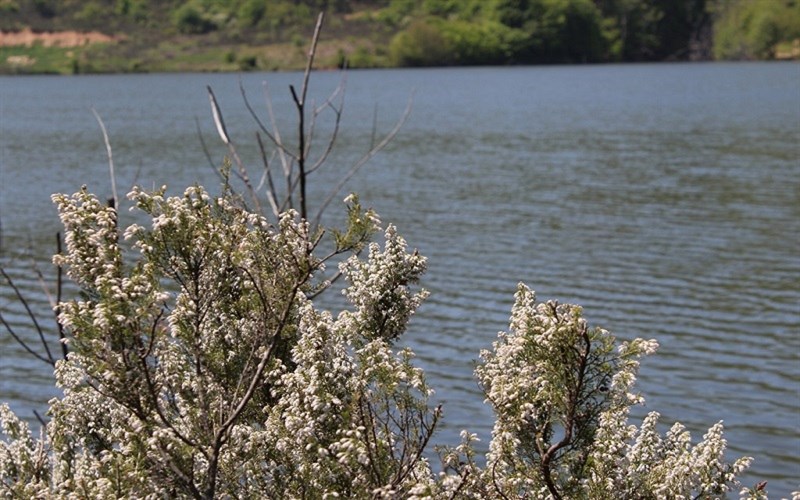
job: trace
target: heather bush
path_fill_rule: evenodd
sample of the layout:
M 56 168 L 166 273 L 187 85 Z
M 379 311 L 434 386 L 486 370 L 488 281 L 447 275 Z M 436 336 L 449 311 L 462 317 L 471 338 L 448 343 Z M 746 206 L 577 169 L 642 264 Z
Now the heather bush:
M 229 190 L 215 197 L 197 185 L 178 196 L 135 189 L 127 196 L 148 223 L 119 228 L 117 212 L 84 189 L 71 196 L 54 195 L 65 230 L 66 252 L 54 259 L 82 289 L 80 298 L 60 304 L 69 355 L 56 363 L 56 381 L 64 395 L 51 401 L 47 421 L 38 439 L 5 405 L 0 412 L 5 440 L 0 443 L 0 483 L 5 497 L 65 497 L 322 498 L 338 496 L 360 498 L 688 498 L 724 496 L 751 459 L 725 462 L 721 422 L 714 425 L 696 446 L 679 423 L 663 437 L 655 430 L 659 415 L 652 411 L 638 427 L 629 423 L 629 408 L 644 401 L 634 390 L 640 357 L 656 351 L 656 341 L 639 339 L 619 344 L 607 331 L 589 326 L 577 305 L 536 302 L 533 292 L 520 284 L 508 328 L 482 356 L 475 374 L 497 416 L 485 461 L 474 448 L 477 436 L 465 430 L 458 446 L 438 448 L 441 458 L 433 463 L 433 436 L 443 409 L 429 405 L 430 388 L 410 349 L 396 345 L 427 293 L 417 287 L 427 261 L 408 247 L 393 225 L 382 226 L 376 213 L 362 208 L 356 196 L 346 198 L 348 227 L 334 232 L 334 250 L 320 257 L 316 253 L 323 236 L 291 209 L 274 222 L 243 207 Z M 329 286 L 324 267 L 338 258 L 348 306 L 339 311 L 322 310 L 310 297 Z M 383 244 L 367 243 L 374 232 L 383 232 Z

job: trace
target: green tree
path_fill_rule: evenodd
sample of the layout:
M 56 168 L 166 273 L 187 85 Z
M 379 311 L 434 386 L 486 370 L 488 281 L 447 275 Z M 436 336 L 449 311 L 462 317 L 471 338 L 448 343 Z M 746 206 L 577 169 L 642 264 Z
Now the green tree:
M 613 60 L 631 61 L 654 60 L 659 49 L 658 26 L 665 14 L 658 3 L 642 0 L 600 0 L 599 5 L 604 19 L 603 28 L 605 37 L 609 43 L 609 57 Z
M 657 3 L 662 13 L 661 19 L 656 23 L 656 36 L 659 42 L 653 52 L 654 60 L 707 60 L 712 57 L 713 41 L 712 19 L 710 10 L 707 2 L 703 0 L 662 0 Z
M 244 0 L 239 7 L 237 11 L 237 18 L 244 24 L 248 26 L 257 26 L 264 17 L 267 9 L 266 2 L 262 0 Z
M 719 2 L 715 14 L 717 18 L 714 24 L 714 56 L 719 59 L 768 59 L 774 57 L 776 46 L 782 42 L 790 42 L 800 38 L 800 3 L 786 0 L 756 0 L 752 1 L 737 1 Z
M 414 22 L 407 28 L 394 36 L 389 46 L 390 57 L 396 65 L 405 66 L 436 66 L 449 65 L 454 63 L 453 51 L 442 29 L 443 22 L 435 19 L 426 18 Z
M 495 3 L 494 14 L 500 22 L 515 30 L 515 44 L 512 49 L 514 59 L 523 62 L 589 62 L 601 60 L 605 54 L 605 41 L 602 35 L 602 21 L 600 12 L 590 0 L 502 0 Z
M 198 5 L 193 2 L 189 2 L 182 5 L 172 13 L 173 22 L 178 31 L 185 34 L 203 34 L 215 30 L 217 26 L 205 11 Z

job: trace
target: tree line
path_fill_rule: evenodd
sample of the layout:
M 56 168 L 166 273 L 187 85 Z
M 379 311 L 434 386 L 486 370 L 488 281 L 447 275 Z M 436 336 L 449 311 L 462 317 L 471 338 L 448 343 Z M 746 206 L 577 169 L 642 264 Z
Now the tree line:
M 782 43 L 789 44 L 800 36 L 800 2 L 780 0 L 647 0 L 493 0 L 486 2 L 474 0 L 427 0 L 423 2 L 393 0 L 387 9 L 402 29 L 392 41 L 391 48 L 395 60 L 405 64 L 418 65 L 506 63 L 557 63 L 734 59 L 770 59 L 775 57 Z
M 800 49 L 800 2 L 793 0 L 335 0 L 196 0 L 156 2 L 152 0 L 0 0 L 0 29 L 11 30 L 31 27 L 35 30 L 94 29 L 138 33 L 203 36 L 208 34 L 244 41 L 257 32 L 262 42 L 266 33 L 272 37 L 268 41 L 281 41 L 306 32 L 317 11 L 326 11 L 343 20 L 332 30 L 335 37 L 367 36 L 372 42 L 371 57 L 350 62 L 364 66 L 420 66 L 698 60 L 725 59 L 770 59 L 796 56 Z

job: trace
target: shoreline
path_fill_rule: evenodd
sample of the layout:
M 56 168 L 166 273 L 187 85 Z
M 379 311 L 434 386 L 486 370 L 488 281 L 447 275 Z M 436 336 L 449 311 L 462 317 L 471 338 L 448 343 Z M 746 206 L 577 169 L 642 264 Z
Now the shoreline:
M 298 71 L 304 69 L 306 62 L 306 47 L 296 42 L 281 42 L 254 44 L 221 40 L 200 36 L 171 36 L 149 43 L 131 40 L 126 34 L 107 35 L 98 31 L 35 31 L 27 27 L 19 31 L 0 31 L 0 75 L 64 75 L 89 74 L 181 73 L 186 72 L 215 73 L 268 72 Z M 405 67 L 391 64 L 386 57 L 380 55 L 381 49 L 375 42 L 367 39 L 335 38 L 326 40 L 317 53 L 315 68 L 319 70 L 332 70 L 341 68 L 345 61 L 350 69 L 387 69 Z M 751 61 L 800 61 L 800 39 L 776 47 L 774 59 L 759 59 Z M 647 61 L 654 64 L 682 62 L 733 62 L 709 59 L 697 61 Z M 591 64 L 636 64 L 642 61 L 609 61 Z M 565 62 L 539 65 L 578 65 L 587 63 Z M 514 66 L 498 63 L 481 66 Z

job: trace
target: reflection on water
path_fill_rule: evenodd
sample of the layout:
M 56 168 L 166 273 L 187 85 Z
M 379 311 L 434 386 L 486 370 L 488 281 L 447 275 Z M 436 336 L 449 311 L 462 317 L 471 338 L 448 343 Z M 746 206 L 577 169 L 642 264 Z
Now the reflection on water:
M 774 498 L 800 487 L 800 362 L 800 290 L 800 181 L 797 176 L 800 105 L 798 64 L 680 64 L 664 65 L 373 71 L 350 72 L 340 152 L 311 185 L 316 200 L 369 142 L 376 102 L 379 129 L 389 129 L 415 88 L 414 114 L 396 142 L 350 185 L 430 261 L 424 285 L 433 292 L 406 335 L 445 407 L 445 425 L 438 442 L 454 443 L 461 428 L 477 431 L 487 444 L 492 417 L 471 374 L 480 349 L 489 347 L 497 331 L 505 329 L 517 281 L 526 281 L 541 297 L 581 303 L 589 320 L 623 337 L 655 337 L 663 347 L 642 366 L 641 387 L 651 408 L 662 412 L 665 426 L 681 419 L 697 438 L 722 417 L 733 454 L 757 457 L 747 481 L 767 480 Z M 39 313 L 48 314 L 47 300 L 20 254 L 28 247 L 44 270 L 58 223 L 48 197 L 52 191 L 75 191 L 81 182 L 102 195 L 108 192 L 105 151 L 89 105 L 102 113 L 113 142 L 119 185 L 171 186 L 174 192 L 195 181 L 213 187 L 217 182 L 197 143 L 195 117 L 210 144 L 216 144 L 203 86 L 212 83 L 246 161 L 258 162 L 251 142 L 255 128 L 245 114 L 234 75 L 134 75 L 61 78 L 0 78 L 0 163 L 4 261 Z M 55 394 L 45 365 L 31 360 L 5 335 L 0 338 L 0 397 L 25 414 Z M 243 85 L 259 100 L 260 80 L 268 79 L 281 121 L 293 127 L 285 88 L 300 77 L 295 74 L 244 75 Z M 0 308 L 19 331 L 35 336 L 6 286 L 0 288 Z M 338 74 L 315 74 L 319 98 L 338 83 Z M 225 152 L 217 146 L 211 150 L 218 162 Z

